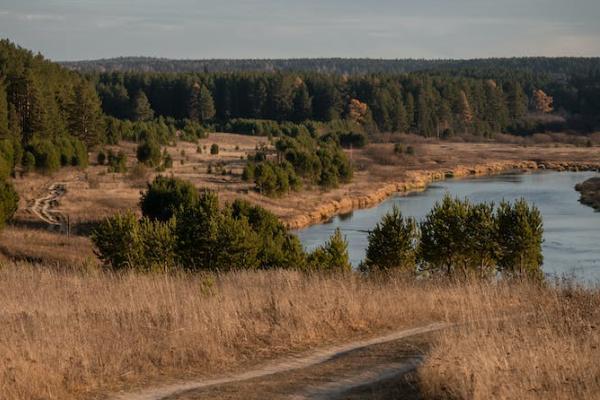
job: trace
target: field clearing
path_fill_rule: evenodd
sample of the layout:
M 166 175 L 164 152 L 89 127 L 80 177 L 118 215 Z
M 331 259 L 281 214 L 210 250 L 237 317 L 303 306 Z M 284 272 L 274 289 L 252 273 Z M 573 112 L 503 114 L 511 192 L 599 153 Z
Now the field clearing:
M 390 185 L 413 184 L 423 185 L 432 176 L 443 175 L 448 171 L 469 174 L 472 168 L 487 171 L 502 171 L 514 164 L 529 161 L 545 163 L 552 167 L 562 163 L 571 165 L 586 164 L 600 165 L 600 153 L 597 149 L 562 144 L 525 146 L 516 144 L 443 142 L 419 140 L 412 143 L 415 155 L 395 154 L 393 143 L 373 143 L 363 149 L 346 150 L 356 169 L 353 182 L 325 192 L 317 188 L 305 186 L 301 191 L 279 198 L 267 198 L 253 190 L 253 185 L 242 181 L 241 176 L 247 154 L 253 153 L 258 145 L 268 144 L 267 138 L 233 134 L 213 133 L 206 139 L 200 140 L 198 145 L 179 141 L 175 147 L 165 147 L 174 160 L 173 167 L 162 173 L 189 180 L 197 186 L 217 190 L 223 202 L 243 198 L 266 208 L 294 227 L 317 222 L 321 215 L 325 217 L 362 204 L 380 201 L 388 195 Z M 150 169 L 135 167 L 135 144 L 125 142 L 112 150 L 122 150 L 128 155 L 129 171 L 124 174 L 107 173 L 107 166 L 95 166 L 95 154 L 91 155 L 91 165 L 85 171 L 65 168 L 52 176 L 33 174 L 14 180 L 21 199 L 21 207 L 16 217 L 17 223 L 35 226 L 37 220 L 26 208 L 34 199 L 45 194 L 51 182 L 66 183 L 67 192 L 56 209 L 68 216 L 73 226 L 86 226 L 120 210 L 137 209 L 140 192 L 156 173 Z M 219 144 L 220 152 L 217 156 L 208 154 L 212 143 Z M 210 164 L 214 172 L 206 173 Z M 202 153 L 197 153 L 197 147 L 201 148 Z

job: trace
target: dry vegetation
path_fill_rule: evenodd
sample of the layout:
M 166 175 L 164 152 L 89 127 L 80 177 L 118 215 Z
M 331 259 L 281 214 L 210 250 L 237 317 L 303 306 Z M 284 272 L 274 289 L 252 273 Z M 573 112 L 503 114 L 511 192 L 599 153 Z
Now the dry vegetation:
M 561 290 L 545 290 L 538 294 L 532 292 L 530 298 L 537 312 L 522 319 L 509 319 L 499 322 L 493 320 L 500 310 L 489 309 L 488 319 L 452 330 L 440 335 L 419 374 L 420 386 L 425 398 L 478 399 L 596 399 L 600 397 L 600 298 L 598 290 L 566 287 Z
M 592 163 L 600 164 L 600 152 L 595 148 L 580 147 L 555 140 L 552 144 L 518 143 L 475 143 L 443 142 L 405 135 L 388 135 L 383 139 L 398 141 L 414 148 L 415 154 L 395 154 L 393 143 L 372 143 L 365 148 L 348 151 L 356 170 L 353 182 L 327 192 L 307 187 L 299 193 L 275 199 L 263 196 L 254 191 L 251 185 L 240 180 L 246 154 L 253 153 L 257 145 L 267 142 L 267 138 L 221 133 L 211 133 L 208 139 L 199 140 L 200 154 L 195 143 L 181 142 L 174 146 L 166 148 L 173 158 L 173 168 L 163 173 L 177 176 L 189 180 L 199 187 L 205 187 L 217 190 L 222 201 L 231 201 L 236 198 L 244 198 L 264 207 L 292 225 L 301 217 L 316 213 L 330 214 L 336 208 L 333 204 L 342 200 L 355 199 L 372 196 L 390 183 L 409 182 L 432 173 L 458 168 L 531 160 L 553 162 Z M 137 208 L 140 192 L 147 180 L 151 179 L 157 173 L 148 169 L 135 167 L 135 144 L 123 143 L 112 150 L 122 150 L 129 155 L 129 172 L 124 174 L 107 173 L 107 166 L 92 165 L 84 171 L 66 168 L 51 177 L 32 174 L 14 181 L 22 200 L 21 210 L 17 214 L 17 222 L 32 224 L 36 220 L 26 209 L 33 199 L 45 194 L 50 182 L 65 182 L 68 191 L 60 201 L 59 210 L 69 216 L 76 232 L 81 225 L 83 231 L 92 223 L 120 210 Z M 212 142 L 220 146 L 220 155 L 209 155 L 209 149 Z M 213 165 L 213 173 L 207 173 L 209 164 Z
M 550 375 L 548 391 L 585 394 L 598 389 L 599 366 L 590 361 L 599 357 L 597 328 L 599 297 L 597 292 L 577 290 L 567 292 L 518 284 L 449 284 L 408 280 L 398 278 L 382 281 L 364 279 L 354 275 L 338 276 L 308 276 L 293 272 L 237 272 L 221 276 L 115 275 L 98 271 L 68 272 L 24 264 L 0 268 L 0 302 L 3 306 L 0 315 L 0 390 L 3 399 L 64 399 L 89 398 L 122 387 L 130 387 L 177 378 L 215 375 L 225 371 L 242 370 L 267 359 L 331 342 L 340 342 L 389 330 L 421 325 L 431 321 L 482 321 L 490 317 L 528 315 L 526 320 L 517 318 L 503 324 L 488 325 L 483 322 L 442 336 L 422 374 L 423 388 L 434 396 L 452 389 L 459 397 L 472 398 L 471 384 L 476 381 L 478 393 L 492 393 L 498 382 L 489 379 L 499 365 L 507 386 L 513 380 L 523 381 L 524 372 L 533 382 Z M 539 369 L 528 371 L 518 369 L 538 359 Z M 562 382 L 567 388 L 554 386 L 553 382 Z M 508 356 L 504 350 L 515 346 Z M 530 329 L 526 321 L 536 321 Z M 457 368 L 457 357 L 461 357 L 461 365 Z

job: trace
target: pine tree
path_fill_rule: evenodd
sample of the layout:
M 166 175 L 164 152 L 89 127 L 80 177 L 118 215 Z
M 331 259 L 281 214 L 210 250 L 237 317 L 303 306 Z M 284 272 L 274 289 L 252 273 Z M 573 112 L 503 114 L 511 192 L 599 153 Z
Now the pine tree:
M 188 116 L 191 119 L 198 122 L 205 123 L 212 119 L 215 115 L 215 110 L 214 101 L 209 89 L 206 86 L 195 83 L 192 87 L 190 95 Z
M 385 215 L 382 219 L 368 235 L 368 244 L 364 266 L 369 270 L 389 270 L 395 268 L 414 272 L 415 266 L 415 247 L 417 236 L 417 228 L 415 220 L 411 218 L 404 218 L 398 207 L 394 206 L 391 212 Z
M 526 115 L 528 106 L 528 100 L 527 96 L 521 86 L 518 82 L 510 82 L 506 85 L 507 87 L 506 94 L 508 105 L 509 115 L 512 120 L 516 120 L 520 119 Z
M 304 83 L 302 83 L 296 90 L 293 101 L 293 119 L 299 122 L 304 121 L 310 119 L 311 115 L 312 107 L 312 100 Z
M 43 100 L 32 71 L 28 69 L 21 74 L 12 77 L 11 82 L 8 88 L 9 102 L 14 105 L 16 113 L 19 117 L 18 123 L 22 130 L 23 137 L 22 138 L 23 143 L 28 143 L 35 133 L 46 133 L 45 109 L 43 105 Z
M 8 135 L 9 131 L 9 110 L 6 92 L 4 84 L 1 80 L 0 83 L 0 138 L 4 138 Z
M 67 105 L 68 124 L 69 132 L 73 135 L 89 145 L 97 144 L 100 140 L 103 133 L 103 120 L 100 102 L 94 89 L 89 83 L 82 81 L 75 86 L 70 104 Z
M 135 97 L 133 101 L 132 114 L 132 119 L 135 121 L 146 121 L 151 120 L 154 116 L 154 112 L 146 95 L 143 91 L 139 91 Z

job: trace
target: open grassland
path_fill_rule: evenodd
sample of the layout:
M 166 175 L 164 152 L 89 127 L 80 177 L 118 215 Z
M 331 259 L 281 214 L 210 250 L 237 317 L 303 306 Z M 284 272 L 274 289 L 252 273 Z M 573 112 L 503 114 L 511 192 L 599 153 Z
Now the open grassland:
M 597 147 L 588 148 L 559 143 L 532 145 L 508 143 L 473 143 L 443 142 L 407 136 L 393 139 L 403 141 L 405 150 L 410 145 L 415 152 L 411 154 L 394 152 L 394 143 L 373 143 L 362 149 L 346 150 L 356 170 L 352 182 L 326 192 L 305 184 L 300 192 L 277 198 L 264 197 L 253 189 L 253 185 L 242 181 L 241 176 L 247 154 L 253 154 L 257 145 L 268 144 L 267 138 L 213 132 L 207 139 L 201 139 L 198 144 L 179 141 L 176 146 L 166 146 L 167 150 L 174 160 L 173 167 L 162 173 L 189 180 L 198 187 L 218 190 L 221 201 L 232 201 L 236 198 L 242 198 L 264 207 L 275 214 L 291 227 L 296 228 L 318 222 L 333 215 L 376 204 L 397 191 L 422 188 L 433 179 L 440 179 L 449 174 L 457 176 L 495 173 L 513 169 L 532 169 L 543 167 L 562 169 L 585 166 L 600 167 L 600 154 Z M 75 232 L 84 231 L 93 223 L 120 210 L 137 209 L 140 192 L 157 172 L 135 165 L 135 144 L 123 143 L 111 148 L 115 151 L 123 150 L 128 156 L 129 172 L 122 174 L 109 173 L 106 166 L 95 165 L 95 154 L 91 155 L 92 165 L 84 171 L 65 167 L 53 176 L 30 174 L 14 181 L 21 198 L 21 206 L 16 218 L 17 222 L 29 226 L 39 224 L 37 217 L 26 210 L 35 198 L 46 195 L 50 184 L 55 182 L 64 183 L 68 191 L 60 200 L 57 210 L 69 217 Z M 219 155 L 208 154 L 212 143 L 219 144 Z M 212 173 L 208 173 L 208 166 L 212 164 Z
M 60 270 L 25 264 L 8 264 L 0 269 L 0 390 L 3 399 L 73 399 L 97 397 L 114 390 L 194 377 L 213 376 L 225 372 L 245 370 L 266 360 L 330 343 L 347 341 L 398 329 L 419 326 L 435 321 L 462 322 L 477 321 L 442 333 L 420 375 L 420 384 L 428 397 L 443 397 L 449 392 L 459 398 L 473 398 L 473 384 L 478 398 L 490 398 L 496 392 L 512 398 L 510 390 L 535 389 L 542 378 L 548 377 L 544 392 L 528 392 L 532 396 L 568 393 L 585 395 L 599 389 L 600 365 L 591 361 L 600 357 L 598 325 L 600 296 L 595 290 L 548 288 L 517 283 L 484 283 L 454 284 L 401 278 L 368 279 L 352 274 L 335 276 L 309 275 L 289 271 L 235 272 L 223 275 L 141 275 L 130 273 L 119 275 L 93 270 L 82 272 Z

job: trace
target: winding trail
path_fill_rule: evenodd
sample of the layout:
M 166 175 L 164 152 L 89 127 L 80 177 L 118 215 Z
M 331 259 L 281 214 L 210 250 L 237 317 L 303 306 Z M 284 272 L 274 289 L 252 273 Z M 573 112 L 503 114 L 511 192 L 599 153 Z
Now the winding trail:
M 31 212 L 44 222 L 54 226 L 62 226 L 66 218 L 64 214 L 56 209 L 59 203 L 60 198 L 66 194 L 67 190 L 65 183 L 56 182 L 49 185 L 47 194 L 42 197 L 36 198 L 28 208 Z
M 111 399 L 118 400 L 161 400 L 176 398 L 180 395 L 197 390 L 240 382 L 315 366 L 345 355 L 353 351 L 365 349 L 374 346 L 444 329 L 453 325 L 439 322 L 420 327 L 398 331 L 382 336 L 371 339 L 357 341 L 350 343 L 317 350 L 309 354 L 298 357 L 291 357 L 245 372 L 214 379 L 190 381 L 166 386 L 143 390 L 135 393 L 124 393 L 116 395 Z M 367 384 L 373 383 L 414 370 L 422 360 L 418 357 L 412 357 L 404 361 L 385 364 L 341 379 L 328 382 L 318 386 L 307 388 L 286 398 L 293 399 L 326 399 L 334 397 L 348 390 Z

